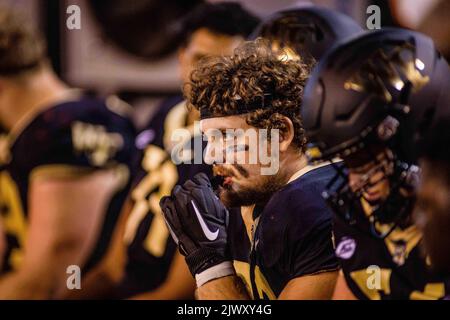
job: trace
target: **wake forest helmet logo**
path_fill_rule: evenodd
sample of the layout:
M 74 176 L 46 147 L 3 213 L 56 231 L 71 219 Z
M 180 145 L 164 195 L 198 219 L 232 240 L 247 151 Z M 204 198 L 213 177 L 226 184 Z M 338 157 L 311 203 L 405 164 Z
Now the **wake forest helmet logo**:
M 73 146 L 76 152 L 85 153 L 92 165 L 97 166 L 103 166 L 116 154 L 119 149 L 123 147 L 124 143 L 122 136 L 120 134 L 107 132 L 105 127 L 101 125 L 95 125 L 76 121 L 72 126 L 72 136 Z
M 363 63 L 360 69 L 345 82 L 344 89 L 374 94 L 383 101 L 387 103 L 393 102 L 393 97 L 391 93 L 393 88 L 400 92 L 405 88 L 407 84 L 411 86 L 412 92 L 419 92 L 430 80 L 428 76 L 424 76 L 420 73 L 425 69 L 424 63 L 419 59 L 415 57 L 415 47 L 409 43 L 405 43 L 388 49 L 384 48 L 379 49 Z

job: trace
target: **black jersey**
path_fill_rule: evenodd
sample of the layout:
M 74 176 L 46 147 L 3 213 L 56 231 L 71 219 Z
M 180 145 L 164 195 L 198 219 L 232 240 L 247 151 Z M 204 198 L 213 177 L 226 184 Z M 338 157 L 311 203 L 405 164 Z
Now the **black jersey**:
M 164 106 L 161 111 L 138 136 L 144 137 L 147 131 L 156 133 L 148 136 L 152 138 L 144 148 L 144 153 L 135 183 L 131 193 L 132 204 L 126 226 L 124 239 L 127 246 L 127 262 L 125 276 L 119 287 L 119 296 L 127 297 L 156 289 L 166 278 L 177 247 L 172 239 L 164 221 L 159 204 L 160 199 L 165 195 L 169 195 L 173 187 L 177 184 L 182 184 L 201 171 L 211 176 L 211 167 L 204 164 L 197 164 L 173 161 L 168 142 L 171 133 L 176 129 L 187 130 L 187 110 L 184 101 L 172 107 Z M 194 139 L 202 143 L 202 136 L 193 134 L 184 141 L 189 149 L 194 147 Z M 164 128 L 164 132 L 156 132 L 157 128 Z
M 275 193 L 263 208 L 255 207 L 253 214 L 256 227 L 253 231 L 253 242 L 249 238 L 241 214 L 231 214 L 229 232 L 230 249 L 234 262 L 234 266 L 237 273 L 243 280 L 251 297 L 255 299 L 276 299 L 290 280 L 299 277 L 338 269 L 338 263 L 334 253 L 332 237 L 332 213 L 323 200 L 321 194 L 330 178 L 334 175 L 333 169 L 328 166 L 323 166 L 309 171 L 292 181 Z
M 98 170 L 107 168 L 120 170 L 126 177 L 123 184 L 112 198 L 108 206 L 97 242 L 82 270 L 87 271 L 101 259 L 107 249 L 122 206 L 130 187 L 131 156 L 134 152 L 134 129 L 130 120 L 113 111 L 115 104 L 108 104 L 105 100 L 78 96 L 77 98 L 46 108 L 25 119 L 2 140 L 0 154 L 2 169 L 0 176 L 0 213 L 8 245 L 0 272 L 5 272 L 19 268 L 21 264 L 28 226 L 28 198 L 30 181 L 36 176 L 42 173 L 51 174 L 76 175 L 87 170 Z
M 371 232 L 369 222 L 364 216 L 362 208 L 360 208 L 358 217 L 351 226 L 340 218 L 335 218 L 334 228 L 336 248 L 336 254 L 339 258 L 348 287 L 358 299 L 388 300 L 425 299 L 442 299 L 449 295 L 450 283 L 449 279 L 432 273 L 429 268 L 429 260 L 421 253 L 420 246 L 423 237 L 416 227 L 411 224 L 403 228 L 398 227 L 385 239 L 376 238 Z M 380 231 L 384 231 L 390 226 L 384 225 L 379 225 Z

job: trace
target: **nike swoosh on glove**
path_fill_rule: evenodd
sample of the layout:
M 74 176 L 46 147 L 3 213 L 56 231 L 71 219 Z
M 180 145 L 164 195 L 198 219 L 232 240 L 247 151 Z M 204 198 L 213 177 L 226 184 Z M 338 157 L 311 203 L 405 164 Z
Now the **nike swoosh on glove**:
M 198 173 L 193 179 L 186 182 L 181 186 L 177 185 L 172 191 L 171 196 L 163 197 L 160 202 L 160 206 L 162 210 L 165 221 L 173 238 L 184 256 L 191 272 L 194 276 L 204 271 L 225 261 L 229 261 L 227 254 L 227 228 L 229 219 L 229 215 L 228 211 L 213 191 L 210 181 L 205 173 Z

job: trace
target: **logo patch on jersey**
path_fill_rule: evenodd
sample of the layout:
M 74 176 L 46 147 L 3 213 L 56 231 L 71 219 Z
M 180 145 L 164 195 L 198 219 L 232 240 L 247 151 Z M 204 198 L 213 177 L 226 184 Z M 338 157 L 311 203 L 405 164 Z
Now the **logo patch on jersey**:
M 356 247 L 356 242 L 354 239 L 350 238 L 343 238 L 337 246 L 336 251 L 336 256 L 342 259 L 350 259 L 353 255 L 355 251 Z
M 92 164 L 96 166 L 104 166 L 117 152 L 124 144 L 123 138 L 120 134 L 116 133 L 107 132 L 105 127 L 101 125 L 95 125 L 76 121 L 72 127 L 72 137 L 74 149 L 78 152 L 85 152 Z
M 154 140 L 155 136 L 155 132 L 153 129 L 143 130 L 140 134 L 138 134 L 135 140 L 135 144 L 138 149 L 143 150 Z

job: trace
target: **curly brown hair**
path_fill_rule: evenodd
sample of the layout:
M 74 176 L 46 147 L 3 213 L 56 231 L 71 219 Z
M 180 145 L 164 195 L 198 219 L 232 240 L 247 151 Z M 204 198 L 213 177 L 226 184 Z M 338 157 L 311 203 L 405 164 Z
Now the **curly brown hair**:
M 237 48 L 232 56 L 206 57 L 200 61 L 191 75 L 190 82 L 184 87 L 185 95 L 190 106 L 200 110 L 206 109 L 207 113 L 219 117 L 238 114 L 238 101 L 247 104 L 254 103 L 256 97 L 261 98 L 268 94 L 272 96 L 269 106 L 263 106 L 245 114 L 247 123 L 257 128 L 272 129 L 278 129 L 282 132 L 287 129 L 282 116 L 288 117 L 292 121 L 294 129 L 294 137 L 293 144 L 304 152 L 306 141 L 300 113 L 303 95 L 303 90 L 312 66 L 304 64 L 300 61 L 293 61 L 272 51 L 267 41 L 260 39 L 253 41 L 246 42 Z

